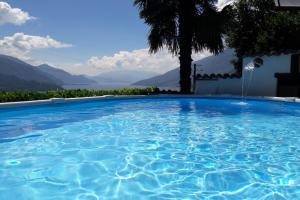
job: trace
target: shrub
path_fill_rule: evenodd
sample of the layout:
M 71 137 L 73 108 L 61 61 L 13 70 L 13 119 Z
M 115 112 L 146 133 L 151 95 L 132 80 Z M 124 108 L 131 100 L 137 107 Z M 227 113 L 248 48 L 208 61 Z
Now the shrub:
M 160 92 L 158 88 L 154 87 L 150 87 L 152 88 L 126 88 L 118 90 L 89 90 L 85 89 L 71 90 L 59 90 L 55 91 L 39 92 L 35 91 L 27 92 L 8 92 L 0 91 L 0 102 L 11 102 L 24 101 L 43 100 L 53 98 L 66 98 L 89 97 L 97 96 L 110 95 L 152 95 L 157 94 Z

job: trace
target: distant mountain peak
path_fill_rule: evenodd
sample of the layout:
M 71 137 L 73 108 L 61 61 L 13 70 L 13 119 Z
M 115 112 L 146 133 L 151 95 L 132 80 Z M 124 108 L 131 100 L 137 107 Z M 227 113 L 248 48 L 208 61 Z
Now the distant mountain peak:
M 5 90 L 5 88 L 12 90 L 28 89 L 29 90 L 43 90 L 43 88 L 46 90 L 50 89 L 54 89 L 61 88 L 58 80 L 54 77 L 48 75 L 39 70 L 38 68 L 27 63 L 17 58 L 10 56 L 4 55 L 0 55 L 0 76 L 2 77 L 0 81 L 1 86 L 0 90 Z
M 55 88 L 60 88 L 66 85 L 84 85 L 95 84 L 96 82 L 82 75 L 73 75 L 61 69 L 51 66 L 47 64 L 43 64 L 38 66 L 34 66 L 27 63 L 17 58 L 11 56 L 5 55 L 0 55 L 0 76 L 3 78 L 0 81 L 1 89 L 5 88 L 5 86 L 10 89 L 15 88 L 16 90 L 25 88 L 36 89 L 40 90 L 44 87 L 46 91 L 50 88 L 54 89 Z M 12 80 L 19 84 L 12 87 L 10 85 L 12 81 L 8 81 L 10 76 Z M 36 85 L 36 87 L 33 86 Z
M 51 66 L 47 64 L 41 64 L 43 65 L 39 65 L 38 68 L 45 73 L 46 73 L 57 78 L 62 81 L 62 84 L 65 85 L 83 85 L 92 84 L 96 83 L 96 82 L 82 75 L 73 75 L 61 69 Z

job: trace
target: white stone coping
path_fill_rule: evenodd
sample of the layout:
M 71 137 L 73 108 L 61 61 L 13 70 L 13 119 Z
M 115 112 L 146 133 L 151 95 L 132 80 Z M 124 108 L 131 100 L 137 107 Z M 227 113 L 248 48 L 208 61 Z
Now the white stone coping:
M 128 96 L 124 95 L 120 96 L 109 95 L 101 96 L 90 97 L 68 98 L 54 98 L 46 100 L 26 101 L 18 102 L 14 102 L 0 103 L 0 108 L 13 108 L 33 106 L 44 105 L 59 104 L 66 103 L 87 102 L 92 101 L 111 100 L 115 100 L 138 99 L 142 99 L 165 98 L 201 98 L 206 99 L 204 98 L 221 99 L 242 99 L 242 97 L 240 96 L 224 95 L 176 95 L 162 94 L 160 95 L 132 95 Z M 285 102 L 289 102 L 300 103 L 300 99 L 299 98 L 291 97 L 247 97 L 244 99 L 249 100 L 263 100 L 270 101 Z

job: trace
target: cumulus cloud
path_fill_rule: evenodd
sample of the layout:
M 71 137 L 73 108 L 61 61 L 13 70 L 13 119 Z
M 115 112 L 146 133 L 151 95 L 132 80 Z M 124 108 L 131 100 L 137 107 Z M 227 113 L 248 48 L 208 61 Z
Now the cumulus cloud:
M 28 54 L 33 50 L 37 49 L 56 48 L 64 48 L 71 47 L 72 45 L 64 43 L 61 42 L 54 39 L 49 36 L 44 37 L 38 36 L 27 35 L 23 33 L 15 33 L 15 34 L 11 36 L 7 36 L 0 40 L 0 53 L 2 54 L 6 54 L 14 56 L 21 58 L 27 58 Z
M 156 54 L 149 54 L 149 49 L 138 49 L 140 50 L 128 51 L 121 51 L 117 53 L 112 56 L 96 57 L 92 57 L 87 61 L 87 65 L 92 66 L 96 68 L 100 71 L 128 70 L 138 70 L 155 71 L 155 72 L 163 70 L 167 68 L 171 68 L 177 65 L 177 58 L 171 55 L 166 51 L 161 51 Z
M 96 57 L 92 57 L 85 62 L 81 64 L 73 65 L 72 68 L 67 68 L 74 73 L 82 73 L 86 74 L 93 75 L 105 72 L 113 71 L 117 70 L 119 71 L 123 70 L 146 71 L 161 73 L 166 72 L 179 66 L 179 62 L 177 57 L 172 55 L 166 50 L 162 50 L 155 54 L 149 54 L 149 48 L 130 51 L 121 51 L 111 56 Z M 198 60 L 209 55 L 210 55 L 207 51 L 193 55 L 193 59 Z
M 0 25 L 7 24 L 21 25 L 25 23 L 30 20 L 35 19 L 35 18 L 31 16 L 26 12 L 25 12 L 18 8 L 12 8 L 8 3 L 4 2 L 0 2 Z

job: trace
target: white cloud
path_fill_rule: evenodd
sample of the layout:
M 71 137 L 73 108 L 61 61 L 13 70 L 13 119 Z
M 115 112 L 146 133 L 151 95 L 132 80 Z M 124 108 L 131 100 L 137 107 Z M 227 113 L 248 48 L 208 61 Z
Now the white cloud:
M 128 70 L 141 70 L 154 71 L 156 72 L 161 71 L 167 68 L 168 69 L 172 68 L 177 65 L 177 58 L 171 55 L 166 51 L 161 51 L 156 54 L 149 54 L 149 49 L 141 49 L 128 52 L 130 51 L 121 51 L 117 53 L 112 56 L 96 57 L 92 57 L 87 61 L 87 65 L 92 66 L 96 68 L 100 71 Z
M 7 36 L 0 40 L 0 53 L 18 57 L 19 58 L 25 59 L 29 59 L 28 54 L 33 50 L 37 49 L 56 48 L 64 48 L 71 47 L 72 45 L 64 43 L 61 42 L 54 39 L 49 36 L 44 37 L 27 35 L 23 33 L 15 33 L 15 34 L 11 36 Z
M 96 56 L 89 58 L 85 63 L 73 65 L 66 68 L 73 73 L 78 74 L 84 74 L 93 75 L 105 72 L 113 71 L 118 70 L 118 71 L 123 70 L 146 71 L 161 73 L 166 72 L 179 66 L 178 57 L 171 55 L 167 50 L 163 50 L 155 54 L 149 54 L 149 49 L 140 49 L 132 51 L 121 51 L 111 56 L 96 57 Z M 193 60 L 198 60 L 209 55 L 210 55 L 207 51 L 193 55 Z
M 216 5 L 219 10 L 223 9 L 224 7 L 233 3 L 234 3 L 235 0 L 218 0 L 218 3 Z
M 0 25 L 7 24 L 21 25 L 25 23 L 30 20 L 35 19 L 35 18 L 31 16 L 26 12 L 25 12 L 18 8 L 12 8 L 8 3 L 4 2 L 0 2 Z

